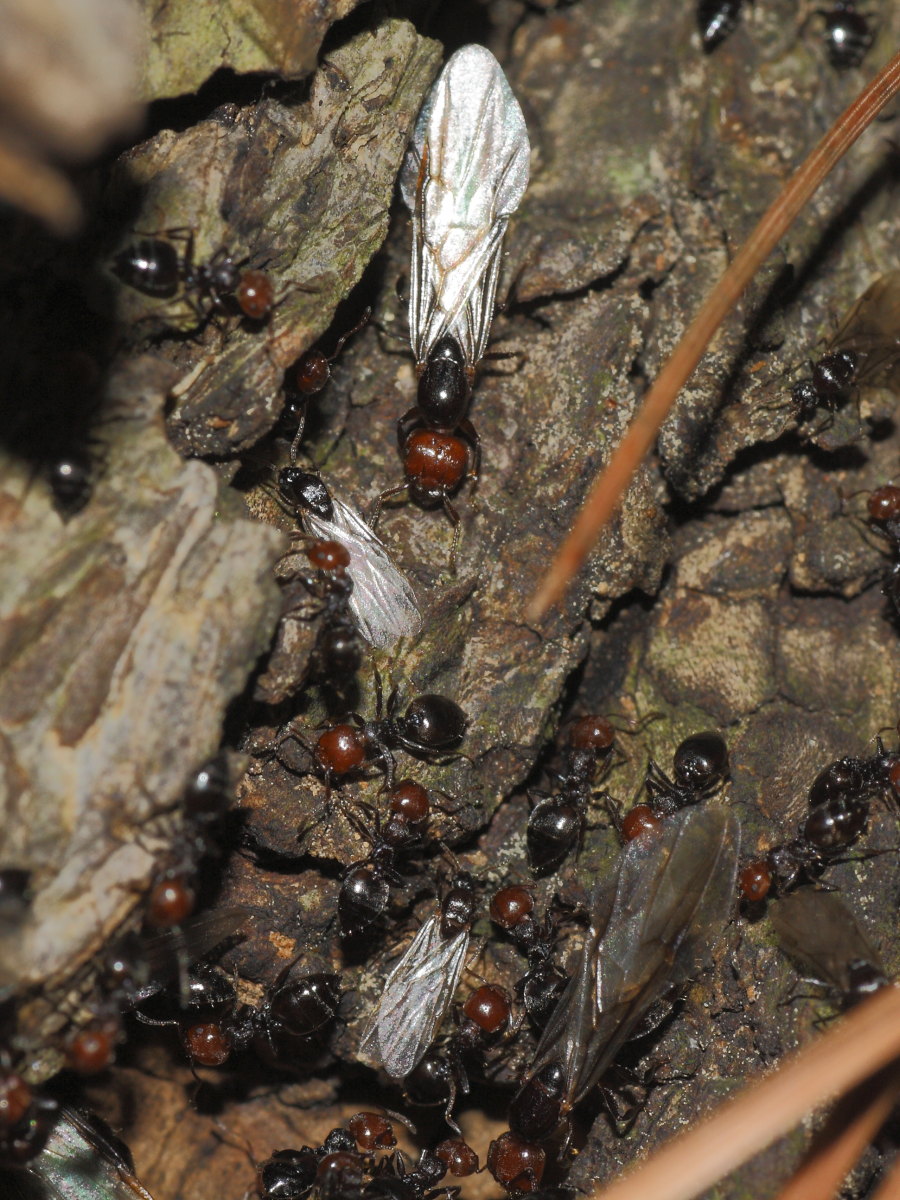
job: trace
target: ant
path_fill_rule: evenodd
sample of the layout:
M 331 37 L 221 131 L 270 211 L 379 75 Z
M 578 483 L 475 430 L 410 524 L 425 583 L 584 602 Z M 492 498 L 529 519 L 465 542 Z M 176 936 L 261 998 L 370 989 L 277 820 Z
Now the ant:
M 512 1131 L 506 1131 L 490 1143 L 487 1159 L 487 1169 L 493 1177 L 512 1196 L 538 1192 L 546 1161 L 546 1150 Z
M 893 485 L 885 485 L 872 492 L 867 502 L 868 518 L 875 531 L 887 541 L 893 558 L 893 562 L 887 572 L 883 585 L 883 591 L 892 605 L 897 617 L 900 617 L 900 487 Z
M 888 802 L 900 803 L 900 752 L 888 752 L 878 736 L 875 753 L 866 759 L 846 756 L 829 764 L 816 776 L 808 791 L 809 813 L 793 838 L 771 849 L 764 859 L 751 861 L 739 874 L 739 887 L 742 897 L 750 903 L 760 903 L 774 889 L 779 893 L 787 892 L 801 882 L 814 880 L 844 851 L 850 848 L 867 827 L 870 795 L 880 792 Z
M 307 544 L 302 548 L 312 570 L 293 569 L 285 581 L 300 584 L 305 594 L 303 599 L 289 604 L 282 615 L 287 618 L 297 616 L 304 619 L 320 618 L 321 622 L 310 657 L 310 671 L 314 678 L 342 692 L 358 671 L 362 660 L 360 636 L 349 605 L 353 590 L 353 581 L 347 570 L 351 562 L 350 552 L 340 541 L 328 538 L 310 539 L 306 533 L 294 533 L 293 537 L 303 538 Z
M 649 761 L 644 785 L 648 795 L 647 803 L 633 805 L 623 819 L 613 809 L 613 818 L 624 841 L 629 842 L 646 832 L 659 830 L 663 820 L 686 806 L 693 805 L 710 798 L 719 790 L 729 773 L 728 747 L 718 733 L 707 731 L 686 737 L 676 748 L 673 757 L 673 779 L 668 776 L 653 759 Z
M 179 227 L 166 230 L 160 235 L 144 235 L 114 257 L 112 271 L 118 278 L 136 290 L 155 299 L 172 299 L 182 290 L 186 301 L 201 321 L 216 313 L 226 313 L 236 308 L 242 316 L 261 323 L 271 314 L 275 301 L 273 284 L 265 272 L 258 270 L 243 270 L 246 259 L 238 261 L 223 246 L 217 250 L 206 264 L 194 263 L 195 233 L 191 229 Z M 185 248 L 180 255 L 176 244 L 180 240 Z
M 490 902 L 489 911 L 491 919 L 509 934 L 519 949 L 527 956 L 528 970 L 516 983 L 516 993 L 532 1026 L 538 1031 L 542 1031 L 568 982 L 568 978 L 550 959 L 553 947 L 550 920 L 537 921 L 533 915 L 534 901 L 531 891 L 518 885 L 510 885 L 496 892 Z
M 466 756 L 452 751 L 464 736 L 469 720 L 462 708 L 452 700 L 439 694 L 425 693 L 410 701 L 403 715 L 397 715 L 400 691 L 393 686 L 385 706 L 380 672 L 375 671 L 375 717 L 369 721 L 354 711 L 343 720 L 329 727 L 319 737 L 311 751 L 315 762 L 323 773 L 329 792 L 333 782 L 371 763 L 385 775 L 385 788 L 393 788 L 396 766 L 392 751 L 402 749 L 415 757 L 442 765 Z M 285 741 L 294 740 L 305 746 L 299 735 L 289 724 L 278 743 L 278 750 Z
M 367 307 L 356 324 L 339 338 L 331 355 L 325 355 L 320 349 L 312 348 L 303 353 L 289 374 L 283 416 L 296 421 L 297 427 L 290 451 L 291 462 L 295 463 L 299 444 L 303 435 L 310 398 L 323 390 L 331 378 L 331 365 L 340 354 L 345 343 L 368 323 L 371 315 L 371 308 Z
M 20 1074 L 13 1070 L 8 1053 L 0 1050 L 0 1163 L 13 1166 L 28 1162 L 41 1152 L 51 1132 L 58 1109 L 56 1101 L 33 1090 Z
M 602 779 L 610 768 L 618 731 L 637 734 L 648 721 L 655 719 L 657 714 L 653 713 L 646 716 L 631 729 L 620 730 L 606 717 L 589 714 L 578 719 L 568 731 L 563 758 L 563 768 L 559 775 L 560 789 L 557 794 L 540 799 L 532 808 L 527 827 L 526 838 L 530 864 L 535 874 L 546 874 L 556 870 L 571 851 L 579 846 L 584 834 L 587 809 L 594 791 L 594 780 L 599 764 L 603 764 Z M 605 796 L 607 807 L 612 804 L 611 797 Z
M 180 1029 L 186 1052 L 193 1063 L 210 1067 L 224 1064 L 235 1050 L 241 1050 L 258 1041 L 266 1046 L 275 1060 L 279 1057 L 278 1040 L 284 1037 L 288 1042 L 305 1041 L 317 1034 L 337 1017 L 341 1000 L 340 977 L 333 973 L 313 973 L 289 979 L 298 959 L 293 959 L 276 977 L 259 1009 L 239 1004 L 233 981 L 227 975 L 208 966 L 195 967 L 191 972 L 187 998 L 177 1005 L 177 1017 L 153 1018 L 142 1012 L 134 1013 L 141 1023 L 162 1026 L 173 1025 Z M 183 1018 L 188 1010 L 192 1015 L 188 1025 Z
M 420 365 L 416 405 L 398 420 L 397 437 L 404 470 L 404 482 L 380 493 L 373 508 L 371 522 L 375 528 L 385 500 L 406 490 L 411 501 L 426 509 L 442 507 L 453 529 L 450 563 L 453 571 L 461 532 L 459 515 L 449 499 L 462 485 L 466 478 L 477 481 L 480 447 L 478 435 L 468 417 L 474 368 L 467 366 L 460 345 L 452 335 L 445 335 L 434 345 L 425 363 Z
M 449 1200 L 455 1200 L 459 1193 L 459 1188 L 437 1187 L 448 1171 L 447 1161 L 437 1153 L 423 1148 L 415 1168 L 407 1169 L 405 1156 L 399 1151 L 383 1159 L 362 1191 L 363 1200 L 434 1200 L 442 1194 Z M 466 1159 L 464 1153 L 447 1152 L 452 1161 L 462 1164 Z M 461 1139 L 450 1139 L 466 1147 L 470 1154 L 474 1154 Z

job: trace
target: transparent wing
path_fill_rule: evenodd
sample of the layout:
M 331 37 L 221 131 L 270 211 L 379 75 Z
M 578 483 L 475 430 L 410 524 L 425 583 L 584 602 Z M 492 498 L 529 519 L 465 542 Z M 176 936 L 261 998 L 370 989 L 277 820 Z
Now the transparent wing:
M 390 557 L 385 546 L 355 508 L 331 491 L 334 520 L 328 521 L 313 513 L 304 512 L 302 518 L 307 531 L 321 538 L 337 540 L 345 546 L 351 556 L 348 571 L 353 583 L 349 606 L 362 635 L 373 646 L 384 648 L 394 645 L 400 638 L 416 634 L 422 628 L 422 620 L 411 584 Z
M 836 893 L 807 888 L 790 894 L 770 906 L 769 915 L 783 949 L 811 979 L 831 986 L 843 994 L 848 988 L 848 965 L 852 962 L 862 960 L 884 972 L 880 957 L 870 944 L 850 911 Z
M 843 350 L 855 351 L 861 358 L 856 380 L 860 384 L 900 389 L 900 270 L 894 270 L 877 279 L 854 304 L 829 344 L 829 351 Z
M 692 809 L 667 819 L 657 836 L 637 838 L 623 850 L 609 918 L 592 920 L 577 968 L 540 1041 L 533 1071 L 553 1062 L 562 1063 L 567 1083 L 567 1103 L 574 1104 L 595 1085 L 643 1018 L 665 991 L 697 973 L 732 916 L 741 829 L 734 814 L 720 808 Z M 592 900 L 595 914 L 607 908 L 600 888 Z
M 450 1005 L 461 975 L 469 940 L 468 931 L 461 932 L 448 939 L 441 937 L 441 917 L 437 912 L 421 928 L 404 955 L 387 978 L 377 1012 L 363 1033 L 359 1049 L 381 1064 L 391 1077 L 401 1079 L 412 1071 L 430 1046 L 437 1030 Z
M 61 1112 L 44 1148 L 28 1167 L 34 1194 L 51 1200 L 154 1200 L 135 1176 L 127 1148 L 94 1118 L 65 1107 Z
M 521 201 L 529 176 L 529 143 L 522 111 L 494 55 L 481 46 L 468 45 L 451 55 L 420 113 L 400 179 L 402 197 L 412 213 L 413 235 L 409 316 L 411 341 L 417 364 L 425 361 L 435 342 L 445 334 L 455 335 L 470 366 L 474 366 L 484 353 L 492 317 L 499 269 L 501 244 L 509 218 Z

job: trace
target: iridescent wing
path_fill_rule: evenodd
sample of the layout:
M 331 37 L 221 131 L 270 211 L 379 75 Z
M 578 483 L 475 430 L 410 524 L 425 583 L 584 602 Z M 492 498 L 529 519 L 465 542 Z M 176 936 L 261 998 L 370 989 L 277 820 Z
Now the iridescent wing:
M 333 520 L 327 520 L 310 511 L 304 511 L 302 518 L 306 530 L 319 538 L 336 540 L 345 546 L 350 556 L 348 571 L 353 583 L 349 601 L 350 610 L 361 633 L 370 644 L 379 648 L 391 647 L 402 637 L 415 635 L 422 628 L 422 620 L 411 584 L 404 574 L 396 567 L 385 546 L 355 508 L 331 491 Z
M 98 1119 L 70 1108 L 63 1108 L 43 1149 L 22 1173 L 10 1174 L 11 1197 L 24 1200 L 154 1200 L 135 1176 L 128 1149 Z M 0 1170 L 0 1184 L 6 1185 L 4 1173 Z M 10 1197 L 10 1191 L 4 1190 L 3 1196 Z
M 584 942 L 577 969 L 542 1035 L 532 1073 L 552 1062 L 561 1063 L 566 1077 L 566 1104 L 574 1105 L 600 1080 L 620 1049 L 666 990 L 697 974 L 732 916 L 741 828 L 734 814 L 722 808 L 697 808 L 668 817 L 659 833 L 634 839 L 623 851 L 609 917 L 602 919 L 607 899 L 598 888 L 591 904 L 595 916 Z
M 451 333 L 461 345 L 467 364 L 473 368 L 484 353 L 492 318 L 500 263 L 501 244 L 509 218 L 521 202 L 529 177 L 529 143 L 522 111 L 495 57 L 482 46 L 468 45 L 451 55 L 420 113 L 400 179 L 401 193 L 414 218 L 409 312 L 410 336 L 417 364 L 423 363 L 440 337 Z
M 387 977 L 377 1011 L 362 1035 L 360 1050 L 382 1065 L 391 1077 L 399 1079 L 409 1074 L 423 1057 L 448 1009 L 459 982 L 469 941 L 469 932 L 463 931 L 448 939 L 441 936 L 441 916 L 439 911 L 425 922 L 403 956 Z

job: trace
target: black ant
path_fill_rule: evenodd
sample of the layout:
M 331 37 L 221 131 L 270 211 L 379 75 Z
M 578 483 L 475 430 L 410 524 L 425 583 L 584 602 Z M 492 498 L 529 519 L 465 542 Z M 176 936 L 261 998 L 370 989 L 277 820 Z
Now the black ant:
M 772 889 L 784 894 L 801 882 L 813 881 L 864 833 L 868 822 L 870 796 L 879 793 L 889 802 L 900 803 L 900 752 L 887 752 L 879 736 L 876 740 L 876 752 L 867 759 L 846 756 L 831 763 L 816 776 L 808 791 L 809 812 L 794 837 L 770 850 L 764 859 L 751 861 L 739 874 L 739 886 L 742 897 L 753 904 L 765 899 Z
M 256 322 L 264 321 L 270 315 L 275 303 L 272 281 L 264 271 L 243 269 L 246 259 L 238 261 L 223 247 L 219 248 L 206 264 L 194 264 L 195 235 L 193 230 L 179 227 L 167 230 L 161 235 L 144 235 L 114 257 L 112 270 L 124 283 L 155 299 L 172 299 L 182 290 L 185 298 L 200 320 L 205 320 L 213 313 L 225 313 L 236 308 L 241 315 Z M 183 253 L 179 254 L 177 241 L 184 242 Z

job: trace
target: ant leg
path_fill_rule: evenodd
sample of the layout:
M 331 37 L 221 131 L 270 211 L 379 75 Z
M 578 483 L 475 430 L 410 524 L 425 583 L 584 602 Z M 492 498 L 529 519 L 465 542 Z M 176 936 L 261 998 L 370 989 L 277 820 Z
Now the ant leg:
M 372 312 L 371 306 L 367 306 L 358 322 L 350 329 L 343 334 L 339 339 L 332 354 L 327 359 L 328 362 L 334 361 L 340 353 L 344 345 L 348 339 L 363 328 L 369 322 Z
M 380 671 L 375 667 L 374 672 L 375 704 L 375 719 L 380 721 L 383 715 L 384 710 L 382 681 Z
M 456 564 L 457 554 L 461 533 L 460 519 L 458 513 L 450 502 L 446 495 L 441 496 L 444 511 L 453 526 L 453 537 L 451 548 L 449 563 L 449 569 L 452 574 L 456 574 Z
M 304 432 L 308 406 L 308 401 L 304 399 L 302 410 L 298 422 L 298 428 L 290 448 L 290 461 L 292 466 L 296 465 L 297 452 Z
M 408 488 L 408 482 L 404 481 L 403 483 L 381 492 L 374 503 L 368 518 L 368 523 L 373 532 L 377 529 L 377 525 L 380 518 L 382 508 L 384 501 L 401 492 Z
M 477 483 L 480 474 L 481 458 L 481 440 L 473 424 L 468 418 L 464 418 L 458 427 L 460 432 L 470 443 L 474 451 L 471 469 L 467 477 Z

